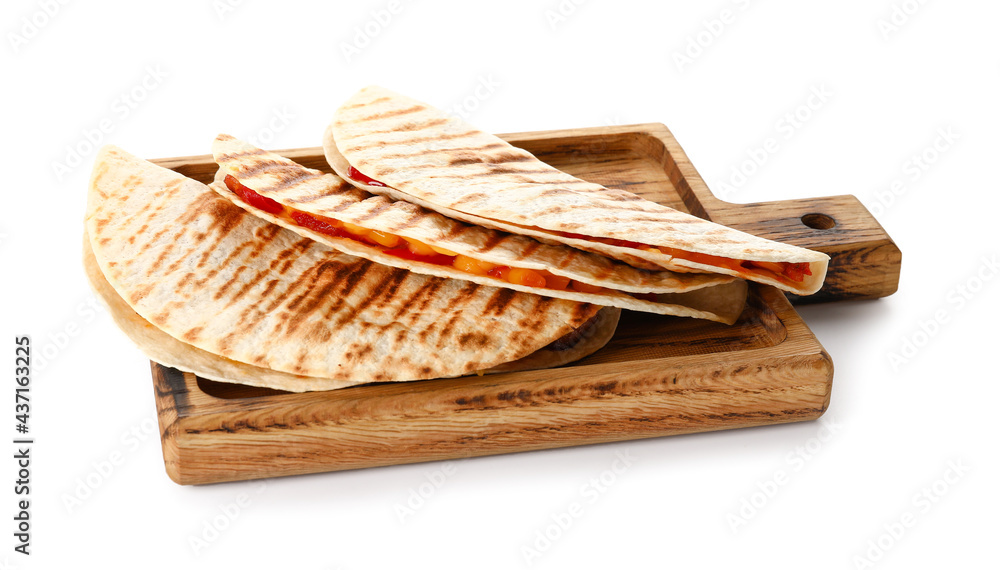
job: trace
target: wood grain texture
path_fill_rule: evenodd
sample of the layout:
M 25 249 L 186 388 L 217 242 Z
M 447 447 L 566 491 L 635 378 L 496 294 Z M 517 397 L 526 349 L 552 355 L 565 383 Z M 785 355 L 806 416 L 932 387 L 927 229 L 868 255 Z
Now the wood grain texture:
M 327 392 L 293 393 L 209 381 L 152 363 L 165 466 L 170 477 L 180 484 L 199 484 L 476 456 L 816 419 L 827 409 L 833 377 L 832 360 L 780 291 L 771 287 L 754 285 L 744 313 L 735 326 L 625 311 L 613 341 L 589 358 L 558 369 L 394 384 L 374 384 Z M 899 272 L 899 250 L 863 206 L 851 196 L 744 205 L 728 204 L 714 198 L 666 127 L 654 124 L 503 135 L 505 139 L 575 176 L 636 194 L 758 235 L 824 251 L 833 258 L 825 287 L 815 298 L 824 301 L 885 296 L 895 290 Z M 209 182 L 217 168 L 209 155 L 155 161 L 193 178 Z M 279 151 L 284 155 L 310 167 L 330 172 L 320 148 Z M 815 229 L 801 222 L 805 214 L 829 216 L 837 224 L 831 229 Z

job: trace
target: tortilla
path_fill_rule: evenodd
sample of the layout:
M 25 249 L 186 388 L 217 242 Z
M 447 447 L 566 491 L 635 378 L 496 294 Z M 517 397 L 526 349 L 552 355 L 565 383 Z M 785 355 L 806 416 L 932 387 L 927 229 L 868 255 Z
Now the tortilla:
M 365 87 L 338 109 L 324 136 L 324 148 L 329 163 L 338 174 L 360 188 L 411 202 L 467 222 L 565 244 L 618 259 L 639 267 L 727 274 L 767 284 L 801 295 L 812 294 L 821 288 L 829 259 L 825 254 L 761 238 L 704 220 L 618 189 L 611 189 L 570 176 L 540 161 L 535 156 L 436 108 L 379 87 Z
M 320 378 L 291 374 L 247 364 L 216 355 L 185 343 L 169 335 L 142 318 L 121 298 L 105 279 L 91 248 L 89 237 L 85 232 L 83 258 L 85 271 L 92 288 L 104 304 L 116 325 L 150 359 L 163 365 L 183 371 L 193 373 L 202 378 L 231 383 L 237 383 L 294 392 L 337 389 L 357 385 L 355 381 Z M 487 374 L 549 368 L 573 362 L 591 354 L 606 345 L 614 334 L 621 310 L 605 307 L 578 328 L 547 346 L 517 360 L 499 365 L 483 372 Z
M 461 222 L 404 201 L 396 201 L 355 188 L 340 177 L 304 167 L 284 157 L 257 148 L 228 135 L 218 135 L 213 145 L 213 153 L 221 168 L 211 187 L 234 203 L 257 216 L 342 251 L 387 265 L 435 276 L 463 279 L 478 283 L 571 300 L 669 315 L 702 318 L 732 324 L 742 311 L 747 289 L 745 282 L 727 276 L 645 270 L 564 245 L 547 245 L 525 236 L 497 231 Z M 562 289 L 513 283 L 496 275 L 487 274 L 480 264 L 528 270 L 539 276 L 546 272 L 571 284 Z M 343 222 L 378 232 L 382 245 L 366 242 L 343 229 Z M 426 257 L 413 256 L 405 240 L 411 240 L 461 257 L 437 254 Z M 458 260 L 474 260 L 478 274 L 458 269 Z M 638 298 L 630 293 L 655 294 L 646 298 Z M 693 293 L 708 287 L 712 292 Z M 437 263 L 420 260 L 441 258 Z
M 86 227 L 97 264 L 110 285 L 142 319 L 185 344 L 234 361 L 289 374 L 323 379 L 321 389 L 355 383 L 461 376 L 524 357 L 572 331 L 598 313 L 597 306 L 417 274 L 346 255 L 247 214 L 200 183 L 109 146 L 99 152 L 90 183 Z

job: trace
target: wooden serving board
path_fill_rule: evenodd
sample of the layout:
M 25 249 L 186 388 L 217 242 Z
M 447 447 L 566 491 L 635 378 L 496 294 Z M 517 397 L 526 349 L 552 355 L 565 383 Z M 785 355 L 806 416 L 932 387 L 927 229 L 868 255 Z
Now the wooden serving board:
M 413 382 L 363 385 L 340 390 L 297 394 L 207 380 L 151 363 L 166 472 L 179 484 L 201 484 L 485 455 L 816 419 L 827 409 L 833 374 L 832 360 L 780 291 L 772 287 L 752 285 L 745 312 L 733 327 L 699 320 L 624 311 L 615 336 L 608 345 L 586 359 L 557 369 Z M 646 124 L 504 135 L 509 142 L 578 177 L 633 193 L 756 235 L 825 252 L 832 257 L 826 283 L 818 294 L 800 300 L 809 302 L 885 297 L 897 289 L 901 252 L 862 204 L 853 195 L 744 205 L 722 202 L 713 196 L 665 125 Z M 154 161 L 205 183 L 213 178 L 217 167 L 209 155 Z M 330 171 L 319 147 L 280 152 L 308 167 Z

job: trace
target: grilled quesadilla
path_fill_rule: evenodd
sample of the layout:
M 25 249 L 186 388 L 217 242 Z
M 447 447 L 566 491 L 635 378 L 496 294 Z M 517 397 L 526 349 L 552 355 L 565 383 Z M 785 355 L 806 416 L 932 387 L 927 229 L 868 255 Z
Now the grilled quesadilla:
M 408 202 L 391 200 L 356 188 L 335 175 L 309 169 L 276 154 L 267 152 L 228 135 L 219 135 L 213 145 L 213 154 L 221 169 L 211 187 L 247 211 L 344 252 L 395 267 L 436 276 L 463 279 L 483 284 L 578 301 L 663 314 L 702 318 L 732 324 L 742 311 L 747 289 L 745 282 L 728 276 L 643 270 L 608 258 L 561 245 L 547 245 L 525 236 L 497 231 L 457 221 Z
M 114 290 L 103 275 L 91 248 L 89 236 L 85 235 L 83 259 L 85 271 L 92 288 L 105 305 L 117 326 L 152 360 L 166 366 L 195 374 L 203 378 L 296 392 L 335 389 L 354 385 L 359 382 L 297 375 L 248 364 L 222 357 L 183 342 L 167 334 L 138 315 Z M 549 368 L 579 360 L 604 346 L 614 334 L 621 309 L 605 307 L 578 328 L 525 357 L 487 369 L 483 373 L 508 372 Z
M 412 273 L 344 254 L 246 213 L 202 184 L 110 146 L 100 150 L 91 179 L 85 226 L 96 265 L 106 282 L 138 317 L 193 350 L 161 345 L 159 355 L 169 365 L 203 366 L 211 377 L 290 390 L 327 389 L 374 381 L 400 381 L 465 375 L 522 358 L 583 326 L 599 312 L 598 306 Z M 203 352 L 217 357 L 210 366 L 198 363 Z M 276 375 L 241 374 L 258 368 L 273 371 Z
M 675 271 L 721 273 L 772 285 L 800 295 L 815 293 L 822 286 L 829 258 L 825 254 L 761 238 L 722 226 L 617 189 L 611 189 L 573 177 L 542 162 L 533 155 L 436 108 L 377 86 L 362 89 L 338 109 L 324 136 L 324 148 L 329 163 L 338 174 L 360 188 L 430 208 L 452 218 L 595 252 L 644 268 L 664 268 Z

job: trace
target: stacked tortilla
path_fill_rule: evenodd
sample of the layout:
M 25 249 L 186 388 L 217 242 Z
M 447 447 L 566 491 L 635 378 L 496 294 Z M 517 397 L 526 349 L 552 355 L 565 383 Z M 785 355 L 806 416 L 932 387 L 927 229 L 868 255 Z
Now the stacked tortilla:
M 331 389 L 372 382 L 414 380 L 562 365 L 596 351 L 612 337 L 621 308 L 733 324 L 743 310 L 748 278 L 807 295 L 820 287 L 827 266 L 824 255 L 743 234 L 619 191 L 584 182 L 546 165 L 534 157 L 433 108 L 379 88 L 367 88 L 341 108 L 325 134 L 325 152 L 336 174 L 316 171 L 223 134 L 212 145 L 219 172 L 209 187 L 108 146 L 98 156 L 89 191 L 84 256 L 89 278 L 123 330 L 152 360 L 209 378 L 295 391 Z
M 341 251 L 386 265 L 425 274 L 604 306 L 712 320 L 732 324 L 740 314 L 746 294 L 746 283 L 729 276 L 639 269 L 613 259 L 562 245 L 545 244 L 531 238 L 462 222 L 405 201 L 396 201 L 354 187 L 336 175 L 312 170 L 227 135 L 219 135 L 213 145 L 214 158 L 220 166 L 213 189 L 248 212 Z
M 369 382 L 412 380 L 465 375 L 486 370 L 559 365 L 594 351 L 608 341 L 617 321 L 617 312 L 591 304 L 552 298 L 411 272 L 348 255 L 247 213 L 198 182 L 109 146 L 101 150 L 92 175 L 87 207 L 84 257 L 89 279 L 121 328 L 152 360 L 208 378 L 294 391 L 334 389 Z
M 722 274 L 764 283 L 801 295 L 813 294 L 821 288 L 829 259 L 825 254 L 756 237 L 688 214 L 618 189 L 611 189 L 570 176 L 542 162 L 534 156 L 433 107 L 377 86 L 360 90 L 337 111 L 324 136 L 324 149 L 329 163 L 337 173 L 360 188 L 417 204 L 463 221 L 598 253 L 641 268 Z

